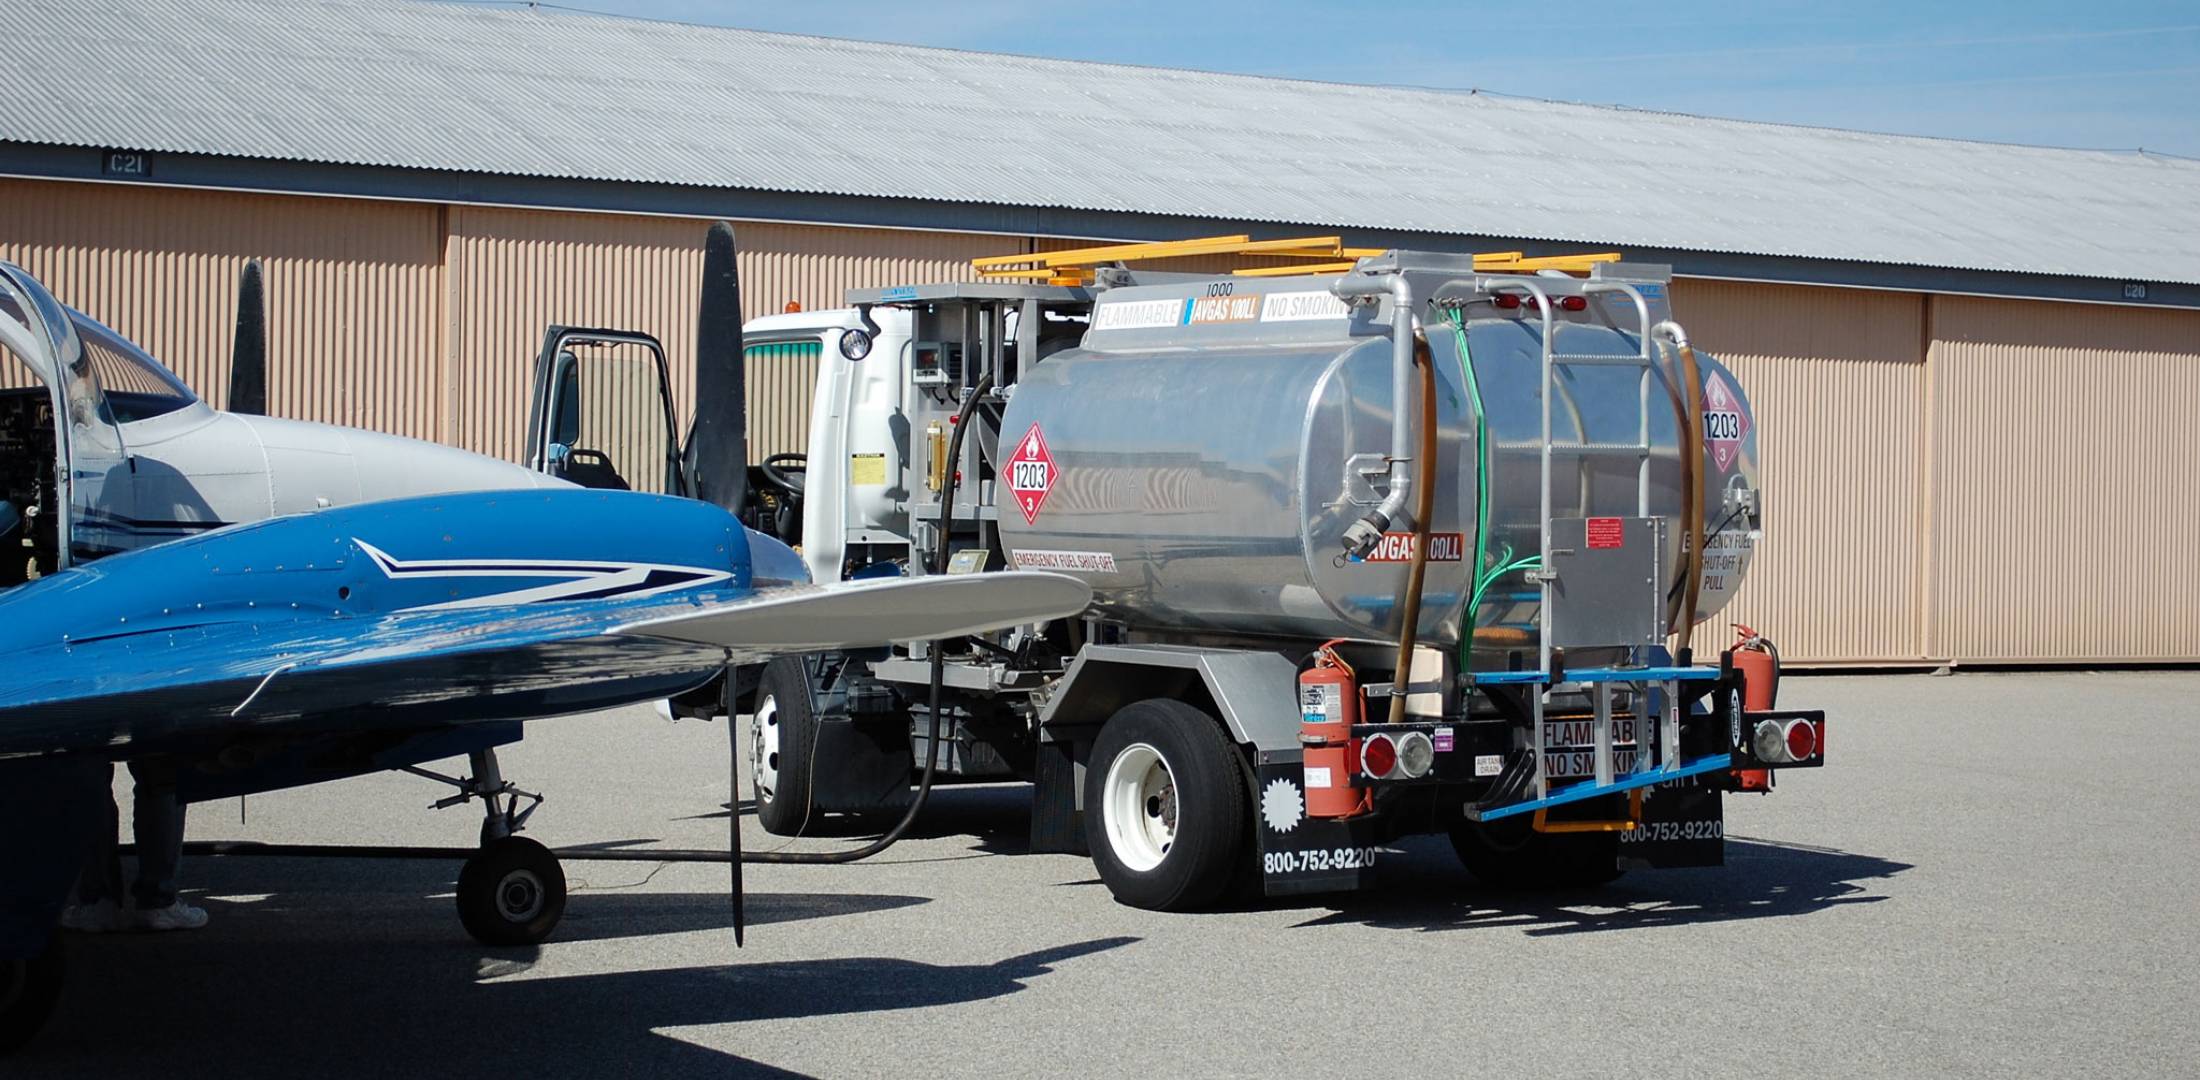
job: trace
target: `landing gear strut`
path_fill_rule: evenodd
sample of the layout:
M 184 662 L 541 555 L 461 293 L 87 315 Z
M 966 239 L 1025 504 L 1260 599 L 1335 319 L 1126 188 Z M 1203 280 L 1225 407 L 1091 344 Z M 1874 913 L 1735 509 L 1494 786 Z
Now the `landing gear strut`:
M 567 884 L 560 862 L 550 850 L 534 840 L 516 835 L 543 800 L 539 794 L 522 791 L 502 778 L 493 748 L 471 753 L 472 778 L 452 778 L 411 766 L 404 771 L 457 787 L 457 793 L 434 803 L 438 809 L 480 798 L 484 804 L 480 849 L 464 863 L 457 882 L 457 904 L 462 925 L 479 943 L 495 946 L 532 945 L 547 939 L 560 921 L 566 904 Z

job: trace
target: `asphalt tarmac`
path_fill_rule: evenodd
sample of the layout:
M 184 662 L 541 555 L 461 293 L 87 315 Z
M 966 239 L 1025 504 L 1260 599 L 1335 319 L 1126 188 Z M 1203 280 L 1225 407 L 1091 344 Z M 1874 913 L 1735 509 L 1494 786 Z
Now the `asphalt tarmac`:
M 1115 905 L 1082 857 L 1023 854 L 1029 793 L 1017 786 L 944 790 L 911 839 L 870 862 L 842 867 L 751 866 L 749 945 L 734 949 L 722 866 L 573 862 L 571 903 L 560 931 L 540 948 L 484 949 L 461 931 L 450 898 L 456 863 L 279 858 L 187 859 L 184 883 L 213 921 L 200 933 L 76 939 L 65 1011 L 30 1052 L 0 1066 L 6 1077 L 837 1076 L 2191 1076 L 2200 1073 L 2200 800 L 2186 770 L 2200 754 L 2200 672 L 1797 678 L 1783 688 L 1783 706 L 1829 710 L 1829 767 L 1788 777 L 1775 795 L 1728 800 L 1729 866 L 1633 874 L 1598 892 L 1527 898 L 1478 890 L 1439 838 L 1410 841 L 1385 857 L 1375 889 L 1212 914 L 1160 915 Z M 508 777 L 551 796 L 529 832 L 555 845 L 722 847 L 727 753 L 722 726 L 667 723 L 639 708 L 541 723 L 502 759 Z M 443 791 L 418 778 L 389 775 L 193 808 L 191 838 L 447 845 L 471 841 L 475 811 L 425 809 Z M 781 844 L 748 822 L 751 847 Z

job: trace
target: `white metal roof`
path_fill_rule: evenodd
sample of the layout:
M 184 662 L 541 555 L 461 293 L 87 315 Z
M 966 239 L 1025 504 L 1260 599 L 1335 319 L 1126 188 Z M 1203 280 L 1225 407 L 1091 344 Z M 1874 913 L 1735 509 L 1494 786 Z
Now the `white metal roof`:
M 1902 137 L 1460 93 L 1343 85 L 896 46 L 523 9 L 376 0 L 6 0 L 0 21 L 0 140 L 503 174 L 1199 216 L 1234 221 L 1403 230 L 2075 276 L 2200 283 L 2200 162 L 2154 156 Z

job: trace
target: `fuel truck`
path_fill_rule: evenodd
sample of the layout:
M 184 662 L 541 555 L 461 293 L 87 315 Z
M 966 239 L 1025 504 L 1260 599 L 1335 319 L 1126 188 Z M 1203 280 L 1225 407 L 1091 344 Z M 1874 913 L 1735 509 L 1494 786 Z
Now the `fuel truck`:
M 1670 309 L 1669 268 L 1598 256 L 1547 258 L 1342 249 L 1334 239 L 1250 242 L 1240 237 L 978 260 L 984 281 L 850 291 L 847 308 L 753 319 L 743 330 L 749 366 L 816 361 L 808 450 L 767 462 L 770 501 L 817 580 L 1045 569 L 1086 579 L 1096 596 L 1082 616 L 974 638 L 777 660 L 756 679 L 745 751 L 765 829 L 799 836 L 824 814 L 896 811 L 934 782 L 1025 780 L 1034 785 L 1031 850 L 1087 853 L 1119 902 L 1159 910 L 1360 886 L 1394 839 L 1442 832 L 1477 879 L 1499 887 L 1592 887 L 1631 869 L 1721 864 L 1725 794 L 1770 788 L 1772 771 L 1823 763 L 1825 716 L 1772 708 L 1776 666 L 1754 635 L 1739 649 L 1700 639 L 1734 595 L 1762 538 L 1758 428 L 1738 378 L 1692 342 Z M 1141 271 L 1140 259 L 1218 253 L 1332 258 L 1328 262 L 1216 275 Z

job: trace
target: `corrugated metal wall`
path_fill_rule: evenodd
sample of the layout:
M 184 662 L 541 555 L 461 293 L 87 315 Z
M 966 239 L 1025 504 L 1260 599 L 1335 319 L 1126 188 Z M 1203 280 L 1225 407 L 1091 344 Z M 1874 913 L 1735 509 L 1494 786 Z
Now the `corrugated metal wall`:
M 2200 437 L 2193 420 L 2200 403 L 2200 314 L 2124 307 L 1938 297 L 1932 302 L 1930 535 L 1932 547 L 1928 651 L 1940 658 L 1979 662 L 2191 660 L 2200 652 Z
M 1922 640 L 1923 510 L 1921 486 L 1925 381 L 1921 296 L 1888 292 L 1681 280 L 1674 287 L 1674 311 L 1695 342 L 1733 367 L 1755 411 L 1765 493 L 1764 538 L 1747 581 L 1721 622 L 1743 622 L 1772 635 L 1790 660 L 1912 664 L 1927 658 Z M 1730 640 L 1725 626 L 1714 626 L 1713 643 Z
M 183 191 L 131 186 L 0 179 L 0 257 L 22 265 L 63 299 L 145 347 L 212 403 L 224 403 L 239 272 L 255 256 L 265 263 L 268 311 L 270 412 L 288 417 L 350 424 L 435 439 L 442 377 L 440 225 L 437 207 L 415 204 Z
M 693 361 L 704 220 L 455 207 L 450 212 L 452 382 L 448 442 L 486 453 L 517 458 L 524 435 L 530 362 L 549 323 L 645 331 L 663 341 L 674 371 L 676 407 L 683 428 L 693 413 Z M 954 280 L 969 274 L 969 259 L 1002 250 L 1003 238 L 968 234 L 736 223 L 745 319 L 781 311 L 790 301 L 811 309 L 836 306 L 849 288 Z M 813 364 L 760 365 L 748 374 L 752 456 L 805 448 Z
M 1836 289 L 1680 280 L 1675 309 L 1697 341 L 1732 364 L 1756 405 L 1767 488 L 1767 540 L 1730 616 L 1775 633 L 1790 661 L 1819 663 L 2058 662 L 2200 659 L 2200 566 L 2188 535 L 2200 522 L 2200 444 L 2184 416 L 2200 398 L 2200 313 Z M 248 257 L 268 263 L 272 412 L 427 437 L 514 459 L 520 456 L 532 357 L 549 322 L 646 330 L 667 344 L 681 424 L 693 413 L 692 355 L 703 221 L 177 190 L 0 179 L 0 256 L 23 264 L 70 302 L 147 346 L 217 405 L 225 395 L 236 273 Z M 836 306 L 847 288 L 964 279 L 972 257 L 1091 241 L 738 223 L 746 316 Z M 752 365 L 749 382 L 752 456 L 804 448 L 814 360 Z M 601 384 L 602 409 L 638 427 L 654 406 L 636 379 Z M 618 461 L 637 488 L 660 487 L 654 471 Z M 647 455 L 639 440 L 618 455 Z

